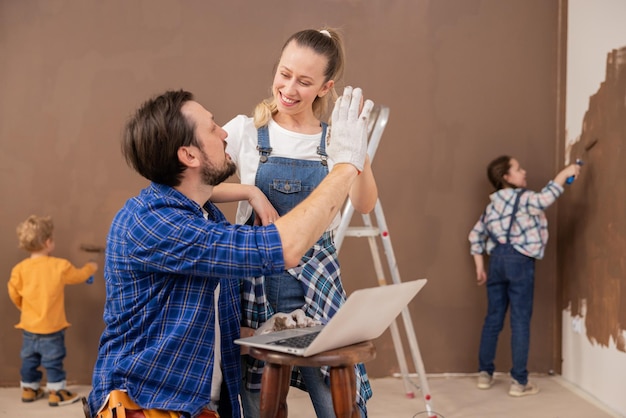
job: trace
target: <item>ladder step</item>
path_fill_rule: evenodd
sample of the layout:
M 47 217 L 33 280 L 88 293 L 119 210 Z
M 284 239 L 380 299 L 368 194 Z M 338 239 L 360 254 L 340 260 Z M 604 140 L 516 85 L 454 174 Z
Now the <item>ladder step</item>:
M 350 227 L 346 229 L 345 235 L 348 236 L 358 237 L 371 236 L 379 236 L 380 232 L 379 228 L 375 227 Z

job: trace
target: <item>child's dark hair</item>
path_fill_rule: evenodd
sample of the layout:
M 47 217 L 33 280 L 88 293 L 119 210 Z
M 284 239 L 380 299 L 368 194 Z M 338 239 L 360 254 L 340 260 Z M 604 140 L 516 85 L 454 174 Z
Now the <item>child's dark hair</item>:
M 19 224 L 16 230 L 18 238 L 19 248 L 23 249 L 29 252 L 39 251 L 45 248 L 47 239 L 52 238 L 53 230 L 53 223 L 50 216 L 43 217 L 34 215 L 31 215 L 23 222 Z
M 509 183 L 505 181 L 504 177 L 508 172 L 511 166 L 511 157 L 506 155 L 498 157 L 490 162 L 487 168 L 487 176 L 490 182 L 496 190 L 499 190 L 508 187 L 513 187 Z

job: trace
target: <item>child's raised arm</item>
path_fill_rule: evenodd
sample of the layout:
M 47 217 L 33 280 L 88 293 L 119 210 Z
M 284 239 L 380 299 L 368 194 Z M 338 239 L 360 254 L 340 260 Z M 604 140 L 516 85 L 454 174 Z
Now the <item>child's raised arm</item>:
M 564 186 L 566 182 L 567 178 L 572 176 L 576 179 L 579 175 L 581 166 L 578 164 L 574 163 L 567 166 L 563 169 L 555 176 L 554 181 L 555 182 L 562 186 Z

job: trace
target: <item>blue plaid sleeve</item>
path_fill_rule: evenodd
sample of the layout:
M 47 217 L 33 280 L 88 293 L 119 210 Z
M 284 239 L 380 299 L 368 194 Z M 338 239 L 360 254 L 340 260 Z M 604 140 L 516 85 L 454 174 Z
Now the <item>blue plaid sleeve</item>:
M 242 225 L 231 225 L 225 222 L 209 222 L 202 217 L 190 216 L 188 211 L 176 210 L 155 210 L 147 207 L 145 211 L 134 211 L 132 228 L 128 230 L 128 251 L 127 255 L 135 267 L 148 273 L 169 272 L 199 276 L 230 278 L 252 277 L 281 271 L 284 267 L 281 239 L 274 225 L 266 227 L 254 227 Z

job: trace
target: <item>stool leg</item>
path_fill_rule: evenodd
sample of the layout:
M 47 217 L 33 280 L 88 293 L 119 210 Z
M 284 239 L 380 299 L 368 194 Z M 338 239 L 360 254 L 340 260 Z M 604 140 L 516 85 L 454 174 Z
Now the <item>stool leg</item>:
M 360 418 L 360 413 L 356 401 L 356 378 L 354 365 L 346 365 L 348 366 L 331 367 L 330 374 L 331 390 L 334 410 L 337 418 Z
M 260 397 L 260 418 L 287 418 L 287 406 L 286 399 L 289 387 L 291 372 L 291 366 L 285 365 L 274 364 L 266 362 L 262 377 Z

